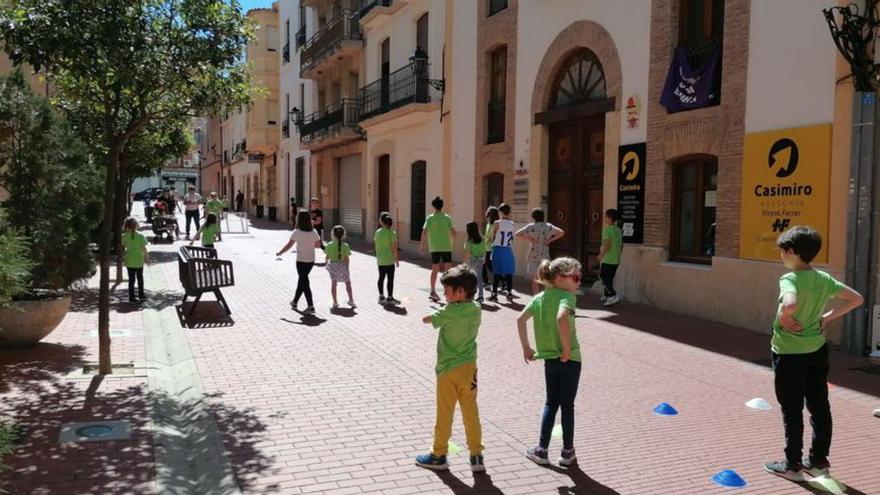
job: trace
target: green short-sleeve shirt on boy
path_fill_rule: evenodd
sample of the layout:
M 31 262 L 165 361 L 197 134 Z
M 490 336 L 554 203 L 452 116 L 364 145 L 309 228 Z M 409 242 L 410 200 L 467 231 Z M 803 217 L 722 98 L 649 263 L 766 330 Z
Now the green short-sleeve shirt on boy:
M 578 339 L 576 334 L 574 316 L 576 305 L 575 295 L 570 292 L 556 288 L 547 288 L 532 299 L 526 308 L 532 313 L 534 321 L 536 353 L 534 359 L 556 359 L 561 357 L 563 348 L 559 334 L 557 322 L 557 315 L 560 307 L 565 308 L 569 315 L 569 320 L 571 355 L 569 360 L 581 362 L 581 356 Z
M 203 247 L 213 247 L 217 236 L 219 232 L 219 226 L 216 224 L 206 224 L 202 229 L 200 236 L 201 243 Z
M 126 267 L 131 268 L 142 268 L 145 263 L 144 249 L 147 245 L 147 240 L 143 235 L 137 232 L 124 232 L 122 236 L 122 242 L 124 249 L 124 262 Z
M 487 246 L 485 240 L 479 243 L 475 243 L 469 239 L 465 243 L 465 248 L 468 253 L 473 257 L 484 257 L 487 250 Z
M 381 227 L 374 233 L 374 244 L 376 253 L 376 257 L 378 266 L 385 266 L 394 265 L 395 261 L 394 254 L 394 247 L 397 241 L 397 234 L 393 229 L 386 227 Z
M 325 245 L 325 249 L 324 251 L 329 261 L 334 262 L 339 262 L 342 258 L 351 256 L 350 244 L 342 242 L 340 247 L 340 241 L 334 240 Z
M 428 244 L 430 252 L 452 252 L 452 239 L 451 230 L 454 226 L 453 221 L 450 216 L 442 212 L 434 212 L 426 218 L 423 227 L 428 233 Z
M 206 202 L 205 208 L 208 213 L 212 213 L 216 215 L 219 222 L 224 205 L 222 201 L 216 199 L 212 199 Z
M 439 330 L 437 346 L 437 362 L 435 371 L 438 376 L 459 366 L 477 361 L 477 347 L 476 340 L 481 320 L 481 306 L 473 301 L 463 301 L 449 304 L 432 315 L 431 320 L 433 326 Z
M 608 250 L 600 261 L 605 264 L 616 265 L 620 264 L 620 259 L 622 248 L 622 231 L 617 225 L 605 225 L 602 230 L 602 241 L 610 240 L 610 245 Z
M 804 329 L 800 332 L 791 332 L 784 330 L 779 321 L 779 311 L 773 325 L 773 335 L 771 341 L 771 350 L 777 354 L 803 354 L 815 352 L 825 344 L 826 340 L 821 328 L 821 318 L 826 305 L 830 299 L 835 298 L 845 286 L 827 273 L 820 270 L 811 269 L 800 271 L 790 272 L 780 277 L 779 282 L 780 292 L 778 301 L 781 309 L 781 304 L 785 294 L 792 293 L 797 295 L 797 308 L 793 317 Z

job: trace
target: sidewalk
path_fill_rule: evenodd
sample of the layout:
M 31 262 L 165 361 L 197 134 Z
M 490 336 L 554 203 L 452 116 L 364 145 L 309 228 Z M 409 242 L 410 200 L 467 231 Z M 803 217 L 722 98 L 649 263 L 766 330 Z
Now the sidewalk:
M 318 313 L 303 317 L 288 306 L 296 283 L 293 254 L 278 262 L 273 254 L 285 244 L 289 231 L 254 219 L 249 235 L 227 234 L 217 246 L 221 258 L 234 261 L 236 286 L 223 291 L 233 313 L 228 317 L 209 294 L 190 319 L 186 314 L 190 303 L 179 309 L 176 251 L 182 243 L 151 246 L 154 263 L 147 272 L 154 307 L 145 312 L 112 313 L 112 328 L 131 329 L 131 337 L 113 338 L 114 360 L 142 362 L 157 351 L 144 345 L 177 331 L 183 334 L 205 396 L 204 406 L 219 430 L 234 480 L 243 493 L 381 493 L 385 494 L 448 493 L 708 494 L 728 492 L 709 480 L 721 469 L 735 469 L 749 484 L 737 493 L 784 494 L 809 493 L 804 487 L 763 473 L 761 463 L 781 457 L 784 439 L 769 368 L 768 336 L 625 303 L 602 309 L 593 295 L 580 296 L 577 324 L 585 364 L 576 407 L 576 441 L 579 468 L 541 468 L 524 459 L 521 452 L 536 442 L 544 392 L 542 364 L 523 364 L 513 321 L 529 298 L 523 294 L 511 304 L 485 304 L 479 340 L 480 396 L 487 474 L 474 476 L 468 471 L 466 442 L 458 416 L 454 425 L 449 473 L 437 474 L 413 466 L 413 457 L 430 449 L 433 431 L 436 331 L 418 320 L 437 307 L 427 300 L 428 273 L 421 261 L 404 259 L 397 272 L 395 296 L 405 303 L 400 307 L 380 307 L 376 302 L 376 267 L 365 243 L 354 243 L 351 271 L 358 308 L 330 310 L 329 278 L 324 267 L 315 267 L 311 277 Z M 16 456 L 8 459 L 15 471 L 0 475 L 0 488 L 15 493 L 154 493 L 157 469 L 164 472 L 168 452 L 154 453 L 150 417 L 157 407 L 148 401 L 146 378 L 111 376 L 99 383 L 62 378 L 75 360 L 95 360 L 97 338 L 89 335 L 98 320 L 88 292 L 47 342 L 29 351 L 0 351 L 0 411 L 15 411 L 30 431 Z M 849 494 L 880 494 L 877 452 L 880 445 L 880 421 L 870 413 L 880 402 L 880 376 L 850 370 L 868 363 L 834 353 L 831 398 L 836 422 L 832 456 L 835 478 L 852 487 Z M 98 417 L 133 420 L 134 436 L 129 442 L 57 445 L 60 422 Z M 667 401 L 681 412 L 675 417 L 654 417 L 652 408 Z M 761 396 L 774 407 L 765 413 L 748 409 L 743 403 Z M 553 438 L 550 456 L 557 457 L 561 439 Z M 210 434 L 190 428 L 196 442 Z M 339 286 L 340 303 L 346 302 L 344 286 Z

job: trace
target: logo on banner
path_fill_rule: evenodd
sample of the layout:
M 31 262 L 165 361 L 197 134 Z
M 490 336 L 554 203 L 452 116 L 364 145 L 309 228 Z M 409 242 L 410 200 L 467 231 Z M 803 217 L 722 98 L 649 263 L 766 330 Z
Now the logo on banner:
M 638 175 L 640 170 L 640 162 L 638 154 L 634 151 L 629 151 L 624 156 L 622 162 L 622 167 L 621 171 L 624 175 L 627 181 L 634 181 Z
M 796 143 L 787 137 L 776 141 L 770 149 L 768 159 L 770 169 L 776 169 L 775 177 L 785 178 L 793 174 L 797 168 L 799 157 L 799 151 Z

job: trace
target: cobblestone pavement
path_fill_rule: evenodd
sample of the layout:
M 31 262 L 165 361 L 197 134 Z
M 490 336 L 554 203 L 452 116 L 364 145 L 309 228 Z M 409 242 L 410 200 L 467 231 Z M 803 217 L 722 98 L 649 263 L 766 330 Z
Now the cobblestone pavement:
M 290 233 L 281 225 L 255 222 L 248 234 L 227 234 L 218 246 L 220 257 L 234 261 L 236 285 L 223 291 L 233 313 L 228 318 L 209 294 L 188 319 L 189 303 L 177 311 L 240 488 L 245 493 L 383 493 L 387 494 L 450 493 L 706 494 L 727 492 L 709 479 L 721 469 L 735 469 L 749 484 L 738 493 L 795 494 L 810 492 L 803 486 L 763 473 L 762 463 L 782 457 L 782 427 L 769 368 L 769 336 L 625 303 L 606 310 L 591 293 L 580 297 L 577 325 L 585 362 L 576 407 L 576 445 L 580 465 L 571 469 L 537 467 L 521 454 L 536 442 L 544 389 L 542 364 L 523 364 L 513 321 L 528 298 L 523 292 L 512 304 L 486 304 L 479 339 L 480 405 L 487 471 L 485 475 L 470 474 L 460 416 L 455 419 L 450 473 L 438 474 L 413 466 L 413 456 L 429 451 L 433 430 L 436 332 L 419 319 L 437 307 L 427 300 L 428 271 L 419 260 L 404 259 L 398 272 L 395 295 L 405 304 L 387 309 L 376 304 L 376 267 L 367 245 L 356 243 L 351 267 L 357 309 L 330 310 L 329 275 L 320 266 L 311 275 L 318 313 L 303 317 L 289 307 L 296 281 L 292 254 L 279 261 L 274 255 Z M 121 463 L 112 469 L 93 468 L 94 481 L 82 480 L 82 490 L 64 491 L 38 479 L 72 471 L 61 462 L 91 466 L 93 460 L 51 445 L 54 426 L 44 424 L 41 400 L 27 394 L 30 383 L 51 382 L 52 366 L 43 373 L 15 371 L 14 387 L 0 385 L 0 393 L 13 398 L 12 409 L 31 408 L 42 426 L 33 429 L 4 487 L 24 481 L 53 493 L 86 493 L 89 481 L 110 488 L 93 493 L 111 493 L 118 482 L 136 494 L 150 492 L 150 475 L 142 466 L 153 461 L 145 423 L 137 423 L 135 441 L 94 452 Z M 849 494 L 880 494 L 880 421 L 870 413 L 880 402 L 880 377 L 850 370 L 868 363 L 834 353 L 831 398 L 836 427 L 831 459 L 836 479 L 850 486 Z M 68 353 L 94 353 L 88 334 L 91 313 L 73 313 L 48 340 Z M 150 277 L 165 277 L 168 301 L 179 296 L 175 244 L 152 247 L 157 252 Z M 142 380 L 113 377 L 100 385 L 106 403 L 115 393 L 106 384 L 144 387 Z M 674 405 L 681 414 L 673 417 L 656 417 L 651 410 L 661 401 Z M 113 348 L 124 359 L 144 351 L 116 339 Z M 774 406 L 770 411 L 751 411 L 744 402 L 761 396 Z M 137 323 L 114 316 L 114 324 L 133 329 L 132 343 L 139 342 Z M 82 408 L 84 387 L 78 387 L 67 401 L 73 409 Z M 6 350 L 0 354 L 0 370 L 17 369 Z M 144 408 L 130 407 L 126 417 L 142 415 Z M 28 359 L 51 362 L 48 351 Z M 554 460 L 562 439 L 550 443 Z M 130 463 L 121 464 L 125 452 L 136 454 Z M 38 430 L 46 445 L 35 445 Z M 57 379 L 66 388 L 80 384 Z M 142 397 L 142 390 L 119 400 Z

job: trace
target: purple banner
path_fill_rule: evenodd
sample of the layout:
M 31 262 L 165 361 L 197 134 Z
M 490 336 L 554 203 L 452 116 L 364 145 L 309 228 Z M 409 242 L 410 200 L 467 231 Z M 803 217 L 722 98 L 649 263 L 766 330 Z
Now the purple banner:
M 718 68 L 720 57 L 721 49 L 717 48 L 713 51 L 704 65 L 696 69 L 691 68 L 684 47 L 678 47 L 674 54 L 661 97 L 660 102 L 671 113 L 707 107 L 717 104 L 719 100 L 720 80 Z

